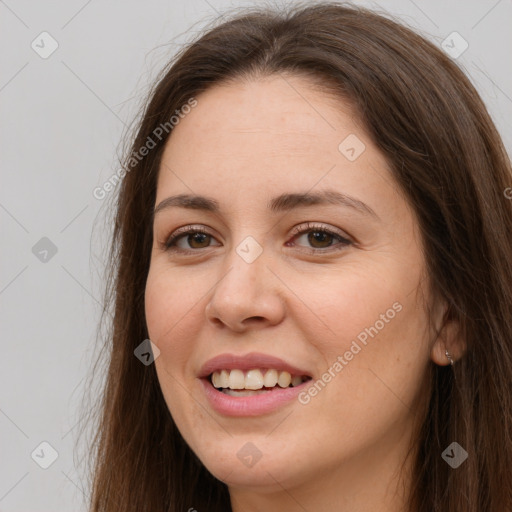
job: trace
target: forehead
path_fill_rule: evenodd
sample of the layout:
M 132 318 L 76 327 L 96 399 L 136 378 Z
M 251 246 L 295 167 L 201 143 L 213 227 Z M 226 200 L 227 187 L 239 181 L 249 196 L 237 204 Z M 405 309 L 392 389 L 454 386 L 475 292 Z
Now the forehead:
M 214 86 L 197 97 L 198 104 L 173 130 L 168 142 L 168 148 L 175 155 L 178 149 L 195 150 L 188 156 L 193 157 L 208 152 L 210 158 L 248 158 L 246 144 L 257 144 L 253 151 L 259 155 L 286 158 L 304 155 L 318 154 L 328 149 L 328 154 L 336 154 L 343 135 L 358 132 L 363 138 L 363 130 L 348 104 L 315 90 L 313 85 L 303 78 L 280 75 L 252 81 L 240 81 Z
M 385 158 L 375 148 L 349 105 L 318 90 L 306 79 L 282 75 L 253 81 L 241 81 L 215 86 L 196 97 L 198 104 L 174 127 L 165 147 L 158 182 L 157 201 L 172 193 L 197 193 L 211 195 L 217 192 L 221 201 L 234 201 L 243 192 L 245 201 L 249 202 L 260 193 L 267 198 L 279 191 L 294 192 L 314 188 L 330 188 L 354 195 L 361 194 L 373 187 L 383 187 L 387 183 L 390 194 L 395 192 Z M 351 154 L 346 154 L 349 145 L 355 148 L 356 158 Z

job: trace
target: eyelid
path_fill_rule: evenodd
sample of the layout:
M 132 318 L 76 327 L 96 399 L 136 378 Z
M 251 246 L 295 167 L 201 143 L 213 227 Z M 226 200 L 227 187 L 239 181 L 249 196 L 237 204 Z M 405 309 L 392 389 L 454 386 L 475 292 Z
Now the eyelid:
M 315 230 L 327 232 L 331 234 L 335 235 L 343 239 L 348 242 L 352 241 L 350 236 L 345 233 L 337 228 L 328 226 L 324 224 L 309 221 L 296 226 L 292 230 L 291 235 L 294 237 L 299 234 L 303 234 L 305 232 Z

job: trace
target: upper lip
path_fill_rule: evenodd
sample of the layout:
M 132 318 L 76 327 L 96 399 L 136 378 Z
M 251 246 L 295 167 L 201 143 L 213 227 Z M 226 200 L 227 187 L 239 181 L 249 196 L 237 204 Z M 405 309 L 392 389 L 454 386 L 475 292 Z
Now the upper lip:
M 207 377 L 215 371 L 219 371 L 224 369 L 229 370 L 233 369 L 248 370 L 259 368 L 264 368 L 275 369 L 281 371 L 288 371 L 291 375 L 306 376 L 311 377 L 311 375 L 305 370 L 292 365 L 281 359 L 267 354 L 254 352 L 243 355 L 230 354 L 228 353 L 219 355 L 207 361 L 201 368 L 198 377 L 203 378 Z

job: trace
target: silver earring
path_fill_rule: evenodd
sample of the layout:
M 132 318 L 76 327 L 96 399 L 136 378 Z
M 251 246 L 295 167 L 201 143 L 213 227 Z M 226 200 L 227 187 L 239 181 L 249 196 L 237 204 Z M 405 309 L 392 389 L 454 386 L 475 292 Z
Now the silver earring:
M 450 362 L 450 365 L 454 366 L 454 362 L 449 352 L 447 351 L 449 350 L 445 350 L 445 353 L 447 358 Z

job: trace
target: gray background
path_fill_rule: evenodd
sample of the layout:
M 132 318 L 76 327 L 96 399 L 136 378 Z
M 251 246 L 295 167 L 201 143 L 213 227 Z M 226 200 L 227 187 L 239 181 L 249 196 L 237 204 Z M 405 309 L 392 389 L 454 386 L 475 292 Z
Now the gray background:
M 136 115 L 149 83 L 175 50 L 196 36 L 201 27 L 231 6 L 264 2 L 229 2 L 221 0 L 139 1 L 99 0 L 47 1 L 0 0 L 1 73 L 0 78 L 2 188 L 0 194 L 0 215 L 2 243 L 0 274 L 0 310 L 2 330 L 2 356 L 0 360 L 0 512 L 86 510 L 83 501 L 88 491 L 77 459 L 84 447 L 78 444 L 77 425 L 87 375 L 97 354 L 96 331 L 101 306 L 104 247 L 110 233 L 105 215 L 109 203 L 93 198 L 93 188 L 100 186 L 116 171 L 121 139 Z M 458 59 L 481 94 L 510 151 L 512 144 L 512 30 L 512 0 L 432 1 L 398 0 L 360 3 L 396 16 L 439 45 L 455 30 L 470 44 Z M 32 41 L 49 49 L 49 39 L 42 43 L 39 34 L 46 30 L 58 43 L 58 49 L 45 60 L 31 48 Z M 59 455 L 46 470 L 37 465 L 50 462 L 51 451 L 40 442 L 48 442 Z M 58 250 L 44 254 L 47 242 L 38 242 L 46 236 Z

